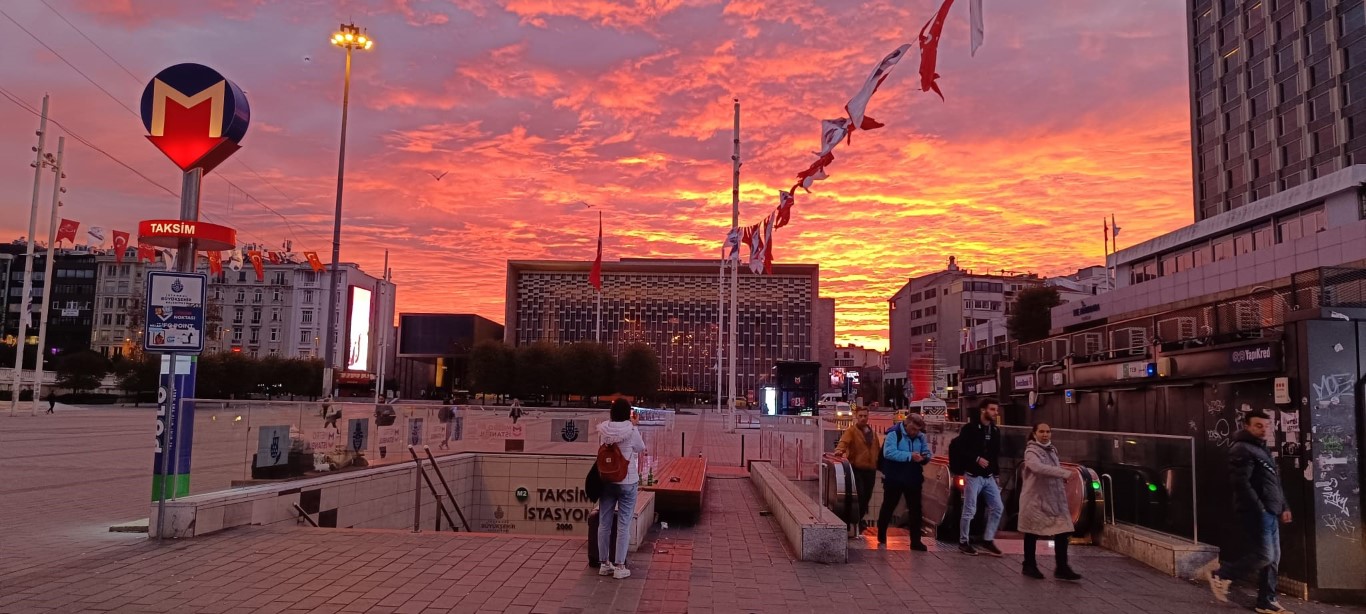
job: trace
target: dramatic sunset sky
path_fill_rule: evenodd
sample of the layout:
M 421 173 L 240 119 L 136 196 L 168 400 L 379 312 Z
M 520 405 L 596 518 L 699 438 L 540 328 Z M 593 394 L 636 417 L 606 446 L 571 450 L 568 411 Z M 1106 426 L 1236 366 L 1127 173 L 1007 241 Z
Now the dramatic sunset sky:
M 240 152 L 205 181 L 204 212 L 239 229 L 240 240 L 329 252 L 344 54 L 327 42 L 339 22 L 353 20 L 375 37 L 376 47 L 354 58 L 342 257 L 378 274 L 384 249 L 391 249 L 401 311 L 475 312 L 501 322 L 506 259 L 593 259 L 597 210 L 605 212 L 605 257 L 715 257 L 730 223 L 732 97 L 742 101 L 742 225 L 761 220 L 818 147 L 820 119 L 835 117 L 882 56 L 915 37 L 939 0 L 377 0 L 366 2 L 203 0 L 45 0 L 0 3 L 0 89 L 34 108 L 50 92 L 52 116 L 141 175 L 68 138 L 65 217 L 106 228 L 134 230 L 137 219 L 176 216 L 179 201 L 155 183 L 179 192 L 179 171 L 147 142 L 135 112 L 143 86 L 160 68 L 187 60 L 211 65 L 247 90 L 253 120 Z M 792 224 L 776 233 L 777 261 L 820 263 L 822 296 L 836 298 L 838 340 L 886 348 L 886 301 L 909 276 L 940 270 L 952 254 L 967 268 L 1060 274 L 1103 261 L 1102 217 L 1116 214 L 1125 246 L 1190 222 L 1189 104 L 1183 0 L 985 0 L 986 43 L 969 57 L 968 1 L 957 1 L 945 30 L 938 71 L 947 102 L 918 89 L 918 53 L 899 64 L 868 109 L 886 128 L 857 133 L 810 195 L 799 195 Z M 0 96 L 0 238 L 17 238 L 26 232 L 36 116 Z M 39 236 L 46 237 L 46 189 Z

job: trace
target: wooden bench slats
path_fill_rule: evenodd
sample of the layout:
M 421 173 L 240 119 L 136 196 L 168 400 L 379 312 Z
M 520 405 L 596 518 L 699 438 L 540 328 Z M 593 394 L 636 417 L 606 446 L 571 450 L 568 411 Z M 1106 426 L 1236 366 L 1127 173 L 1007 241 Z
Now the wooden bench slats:
M 702 506 L 702 496 L 706 475 L 706 458 L 677 458 L 664 462 L 655 472 L 656 484 L 647 486 L 641 485 L 642 490 L 657 493 L 657 509 L 665 511 L 687 511 L 700 513 Z

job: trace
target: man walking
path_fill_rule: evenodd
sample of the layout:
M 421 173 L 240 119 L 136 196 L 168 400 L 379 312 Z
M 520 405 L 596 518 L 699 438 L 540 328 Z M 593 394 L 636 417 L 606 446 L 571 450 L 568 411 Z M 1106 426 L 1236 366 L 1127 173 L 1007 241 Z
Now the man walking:
M 49 392 L 47 399 L 49 407 L 46 413 L 49 414 L 55 414 L 55 406 L 57 402 L 55 392 L 55 390 Z
M 1235 435 L 1229 451 L 1230 483 L 1233 489 L 1235 518 L 1242 530 L 1248 550 L 1244 556 L 1234 561 L 1227 561 L 1209 577 L 1210 588 L 1218 601 L 1227 603 L 1231 579 L 1244 577 L 1250 572 L 1257 572 L 1259 579 L 1255 611 L 1262 614 L 1290 613 L 1277 602 L 1276 593 L 1280 552 L 1279 524 L 1290 524 L 1292 517 L 1285 500 L 1275 461 L 1269 453 L 1264 439 L 1271 427 L 1271 418 L 1260 410 L 1247 414 L 1244 428 Z
M 856 423 L 846 430 L 837 444 L 835 454 L 837 458 L 849 460 L 852 470 L 858 496 L 858 520 L 850 522 L 848 527 L 850 538 L 855 538 L 863 528 L 876 478 L 876 474 L 882 449 L 882 442 L 869 423 L 870 411 L 864 407 L 855 411 Z
M 883 442 L 884 470 L 884 496 L 877 522 L 878 544 L 886 544 L 887 530 L 896 507 L 903 496 L 906 502 L 910 543 L 912 551 L 926 551 L 927 547 L 922 543 L 922 505 L 923 467 L 930 462 L 933 453 L 924 434 L 925 420 L 920 414 L 908 414 L 904 420 L 888 432 Z
M 979 495 L 984 495 L 987 500 L 987 517 L 981 550 L 992 556 L 1000 557 L 1004 554 L 994 543 L 994 538 L 1004 511 L 1004 507 L 997 479 L 1001 439 L 1001 432 L 996 423 L 999 413 L 999 405 L 995 400 L 985 399 L 979 404 L 979 417 L 962 427 L 959 435 L 963 458 L 971 459 L 966 471 L 960 526 L 960 551 L 965 554 L 977 556 L 979 550 L 970 544 L 969 537 L 971 524 L 976 515 Z

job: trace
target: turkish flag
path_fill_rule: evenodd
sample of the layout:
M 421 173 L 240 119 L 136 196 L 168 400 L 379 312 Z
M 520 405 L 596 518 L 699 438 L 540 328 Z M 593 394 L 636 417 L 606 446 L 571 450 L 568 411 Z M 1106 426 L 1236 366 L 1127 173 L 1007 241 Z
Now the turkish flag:
M 953 0 L 945 0 L 936 14 L 922 29 L 919 36 L 919 43 L 921 51 L 921 58 L 920 71 L 922 91 L 933 91 L 944 99 L 942 92 L 936 82 L 940 75 L 936 74 L 937 56 L 937 49 L 940 42 L 944 23 Z
M 213 250 L 206 252 L 208 260 L 210 272 L 215 275 L 221 274 L 223 270 L 220 251 Z
M 779 191 L 779 205 L 777 211 L 777 217 L 774 224 L 774 228 L 781 228 L 789 224 L 791 209 L 794 203 L 794 198 L 792 193 L 787 191 Z
M 251 250 L 248 254 L 249 258 L 258 278 L 258 282 L 264 282 L 264 274 L 262 257 L 262 253 L 258 250 Z
M 601 277 L 602 265 L 602 216 L 600 211 L 599 220 L 599 233 L 597 243 L 596 257 L 591 269 L 589 279 L 591 284 L 600 292 L 602 288 L 602 281 Z
M 281 263 L 279 255 L 277 252 L 272 251 L 268 253 L 268 259 L 272 265 L 277 265 Z
M 116 263 L 122 264 L 124 253 L 127 248 L 129 237 L 129 233 L 116 230 L 112 232 Z
M 65 219 L 61 219 L 56 235 L 56 241 L 60 242 L 64 240 L 69 240 L 74 244 L 76 239 L 80 224 L 79 222 Z
M 138 262 L 140 263 L 144 261 L 151 263 L 155 263 L 157 255 L 156 248 L 150 245 L 145 245 L 140 243 L 137 248 L 138 252 Z
M 324 265 L 320 260 L 316 252 L 308 251 L 310 252 L 303 252 L 305 257 L 314 272 L 321 273 L 324 269 Z

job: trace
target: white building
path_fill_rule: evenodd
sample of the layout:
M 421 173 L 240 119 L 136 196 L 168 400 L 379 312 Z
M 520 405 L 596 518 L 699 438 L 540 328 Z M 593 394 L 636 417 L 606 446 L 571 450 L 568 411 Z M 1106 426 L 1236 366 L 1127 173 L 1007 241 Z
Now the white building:
M 326 321 L 328 274 L 315 272 L 307 263 L 289 262 L 274 264 L 263 264 L 264 280 L 259 282 L 249 262 L 239 270 L 226 269 L 219 275 L 209 275 L 205 353 L 239 352 L 258 357 L 274 355 L 292 358 L 323 357 L 326 342 L 322 336 Z M 391 331 L 395 317 L 395 285 L 364 273 L 355 263 L 341 263 L 336 322 L 340 332 L 334 356 L 338 369 L 376 374 L 384 333 Z M 122 263 L 116 263 L 113 253 L 98 256 L 99 280 L 96 292 L 92 347 L 108 356 L 131 355 L 140 343 L 145 273 L 166 269 L 161 260 L 151 264 L 137 261 L 136 248 L 127 251 Z M 201 263 L 200 272 L 208 274 L 207 263 Z M 390 332 L 388 344 L 395 343 Z
M 1079 269 L 1076 274 L 1046 278 L 1045 285 L 1056 288 L 1063 304 L 1080 302 L 1107 292 L 1113 288 L 1113 281 L 1107 273 L 1107 268 L 1103 266 L 1091 266 Z
M 1070 304 L 1053 309 L 1054 331 L 1093 321 L 1159 309 L 1174 309 L 1225 294 L 1251 291 L 1260 286 L 1271 286 L 1298 273 L 1324 267 L 1361 263 L 1366 257 L 1366 196 L 1360 187 L 1366 183 L 1366 165 L 1355 165 L 1119 251 L 1111 257 L 1118 288 L 1082 306 Z
M 882 368 L 882 353 L 878 351 L 851 344 L 835 347 L 834 367 L 842 368 L 864 369 L 869 368 Z
M 909 386 L 911 401 L 931 393 L 941 398 L 956 384 L 960 354 L 968 349 L 985 347 L 1005 340 L 1007 318 L 1020 291 L 1026 288 L 1042 286 L 1046 282 L 1037 275 L 1028 273 L 977 274 L 959 267 L 953 256 L 945 270 L 910 279 L 889 301 L 889 324 L 890 332 L 886 379 L 890 387 Z

